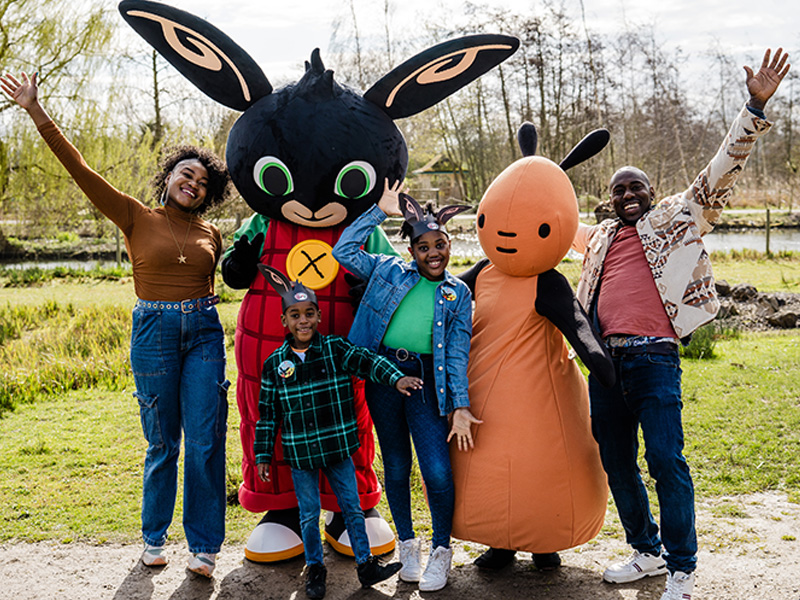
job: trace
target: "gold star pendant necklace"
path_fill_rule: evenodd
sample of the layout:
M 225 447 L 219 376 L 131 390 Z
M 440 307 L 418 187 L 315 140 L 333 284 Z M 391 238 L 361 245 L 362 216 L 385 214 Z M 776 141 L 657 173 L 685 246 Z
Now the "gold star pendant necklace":
M 165 205 L 165 214 L 170 232 L 174 242 L 179 250 L 179 254 L 178 259 L 179 263 L 183 264 L 187 264 L 187 258 L 184 254 L 185 247 L 188 237 L 189 232 L 191 228 L 193 218 L 193 214 L 191 214 L 184 239 L 182 245 L 178 245 L 178 243 L 173 230 L 170 219 L 169 219 L 167 207 Z

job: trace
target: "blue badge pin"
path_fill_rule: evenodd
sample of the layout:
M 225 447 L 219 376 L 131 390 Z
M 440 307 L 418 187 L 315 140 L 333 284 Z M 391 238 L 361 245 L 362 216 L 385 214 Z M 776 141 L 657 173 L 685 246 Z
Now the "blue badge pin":
M 281 378 L 286 379 L 290 377 L 294 374 L 295 370 L 295 366 L 290 360 L 285 360 L 278 365 L 278 373 Z
M 456 300 L 457 296 L 456 291 L 449 287 L 442 287 L 442 295 L 444 299 L 451 302 Z

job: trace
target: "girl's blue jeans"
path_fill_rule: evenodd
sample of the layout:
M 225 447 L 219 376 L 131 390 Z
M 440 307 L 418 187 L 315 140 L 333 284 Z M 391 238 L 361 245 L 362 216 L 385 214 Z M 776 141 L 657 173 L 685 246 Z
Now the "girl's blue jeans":
M 150 309 L 137 305 L 132 314 L 131 360 L 144 435 L 148 442 L 144 468 L 142 511 L 142 531 L 144 542 L 157 546 L 164 545 L 173 515 L 177 495 L 178 463 L 182 434 L 185 438 L 183 506 L 183 525 L 190 552 L 218 553 L 224 538 L 226 499 L 225 444 L 227 425 L 227 391 L 229 384 L 225 377 L 225 359 L 224 336 L 216 308 L 212 306 L 191 311 Z
M 321 512 L 319 482 L 319 470 L 324 473 L 335 495 L 345 521 L 346 528 L 357 564 L 362 564 L 369 559 L 371 552 L 365 525 L 365 517 L 360 505 L 355 472 L 352 459 L 348 459 L 337 464 L 313 470 L 303 470 L 292 468 L 292 478 L 299 505 L 301 533 L 303 541 L 306 564 L 323 564 L 323 549 L 321 541 L 319 522 Z
M 407 360 L 399 361 L 394 351 L 382 351 L 381 355 L 387 356 L 404 374 L 423 378 L 424 388 L 407 397 L 392 387 L 365 381 L 366 398 L 379 440 L 384 468 L 384 481 L 387 498 L 399 539 L 403 541 L 414 538 L 410 497 L 410 482 L 412 462 L 411 439 L 413 441 L 421 473 L 425 484 L 432 521 L 432 548 L 441 547 L 449 548 L 454 506 L 454 487 L 447 438 L 449 426 L 447 417 L 439 414 L 434 378 L 432 357 L 421 358 L 412 352 Z
M 667 565 L 670 571 L 695 571 L 697 547 L 695 524 L 694 489 L 689 467 L 683 455 L 684 439 L 681 415 L 681 374 L 680 361 L 677 350 L 667 355 L 647 353 L 613 356 L 618 381 L 612 389 L 605 389 L 590 375 L 589 382 L 593 434 L 599 445 L 601 459 L 628 543 L 638 551 L 659 555 L 663 543 Z M 637 463 L 639 426 L 641 426 L 645 449 L 644 457 L 655 486 L 660 508 L 660 532 L 650 509 L 647 492 Z

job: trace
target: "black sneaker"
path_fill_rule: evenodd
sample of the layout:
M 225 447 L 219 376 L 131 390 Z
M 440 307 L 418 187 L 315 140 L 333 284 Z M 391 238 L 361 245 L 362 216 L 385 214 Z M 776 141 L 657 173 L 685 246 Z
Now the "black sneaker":
M 399 562 L 383 565 L 376 556 L 371 556 L 367 561 L 357 566 L 358 577 L 362 587 L 367 588 L 389 578 L 399 571 L 403 567 Z
M 499 570 L 511 564 L 515 557 L 516 552 L 513 550 L 494 548 L 491 547 L 473 561 L 475 565 L 482 569 L 493 570 Z
M 555 570 L 561 566 L 561 560 L 559 554 L 554 552 L 555 553 L 550 553 L 540 554 L 532 553 L 532 559 L 538 571 L 551 571 Z
M 326 580 L 327 570 L 324 565 L 316 564 L 310 564 L 308 568 L 306 576 L 306 594 L 308 598 L 316 600 L 324 598 L 326 591 Z

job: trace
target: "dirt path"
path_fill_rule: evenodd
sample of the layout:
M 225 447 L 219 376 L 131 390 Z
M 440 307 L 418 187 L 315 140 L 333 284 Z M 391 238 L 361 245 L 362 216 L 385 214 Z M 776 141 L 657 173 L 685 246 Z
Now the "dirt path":
M 167 548 L 171 564 L 160 570 L 150 570 L 139 565 L 139 545 L 35 544 L 18 543 L 1 545 L 3 559 L 0 563 L 0 598 L 15 600 L 41 599 L 188 600 L 260 600 L 305 598 L 302 558 L 276 565 L 258 565 L 245 560 L 240 546 L 226 546 L 220 557 L 214 579 L 210 581 L 185 572 L 186 549 L 176 544 Z M 716 499 L 698 505 L 698 531 L 701 545 L 695 600 L 800 600 L 800 505 L 788 503 L 785 494 L 771 493 Z M 617 537 L 604 537 L 580 548 L 563 552 L 563 567 L 554 573 L 540 573 L 533 568 L 529 555 L 521 552 L 513 566 L 494 574 L 483 573 L 470 563 L 482 548 L 474 544 L 455 543 L 454 567 L 449 584 L 442 592 L 420 594 L 416 587 L 398 581 L 396 577 L 370 591 L 358 587 L 352 562 L 326 550 L 329 600 L 349 598 L 434 598 L 441 600 L 472 598 L 480 599 L 593 600 L 660 600 L 664 580 L 663 576 L 621 586 L 601 583 L 601 572 L 608 562 L 626 555 L 628 550 Z

